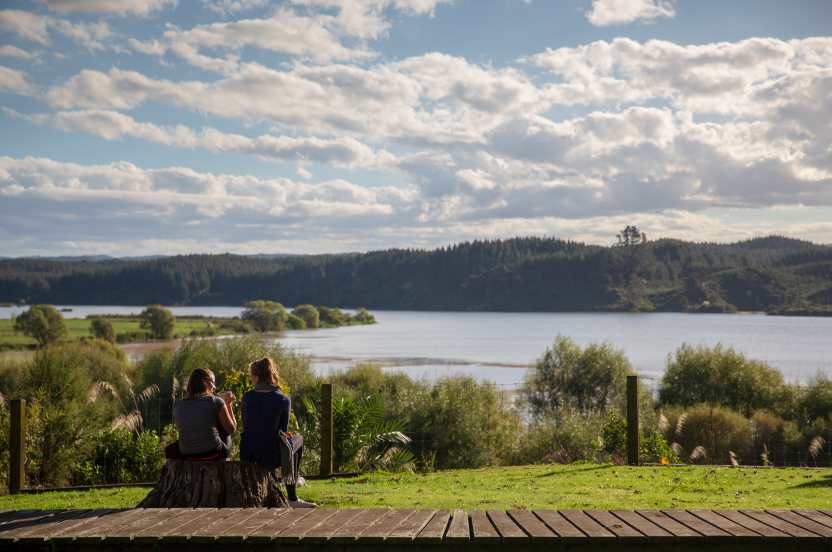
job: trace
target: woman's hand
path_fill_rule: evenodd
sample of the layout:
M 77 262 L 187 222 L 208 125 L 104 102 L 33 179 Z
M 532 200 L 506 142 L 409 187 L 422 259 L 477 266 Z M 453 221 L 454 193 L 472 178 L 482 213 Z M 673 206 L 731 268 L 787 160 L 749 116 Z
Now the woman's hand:
M 236 398 L 232 391 L 223 391 L 217 395 L 225 402 L 228 407 L 232 406 Z

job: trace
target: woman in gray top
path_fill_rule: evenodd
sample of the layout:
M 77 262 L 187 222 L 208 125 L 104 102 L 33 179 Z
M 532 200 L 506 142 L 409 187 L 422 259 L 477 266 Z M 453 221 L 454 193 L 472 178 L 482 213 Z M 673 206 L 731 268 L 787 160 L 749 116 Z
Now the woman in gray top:
M 185 399 L 176 401 L 174 408 L 174 419 L 179 435 L 179 451 L 183 457 L 202 457 L 216 454 L 223 458 L 228 456 L 231 441 L 230 437 L 238 427 L 232 408 L 234 397 L 230 391 L 216 396 L 216 378 L 210 370 L 199 368 L 193 371 L 189 378 Z

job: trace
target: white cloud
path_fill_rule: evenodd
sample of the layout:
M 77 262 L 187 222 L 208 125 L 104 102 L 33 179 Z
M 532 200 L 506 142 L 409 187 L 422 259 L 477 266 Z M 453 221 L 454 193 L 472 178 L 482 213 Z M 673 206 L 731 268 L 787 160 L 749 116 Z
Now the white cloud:
M 675 0 L 593 0 L 591 8 L 585 14 L 588 21 L 594 26 L 606 26 L 627 24 L 636 21 L 652 21 L 660 17 L 675 17 Z
M 21 71 L 9 68 L 4 66 L 0 66 L 0 90 L 14 93 L 22 95 L 31 95 L 36 93 L 36 89 L 27 79 L 25 74 Z
M 0 57 L 5 57 L 37 62 L 40 60 L 40 56 L 39 52 L 27 51 L 11 45 L 2 45 L 0 48 Z
M 0 28 L 17 35 L 24 39 L 46 46 L 51 44 L 51 33 L 58 33 L 92 50 L 104 49 L 103 41 L 112 35 L 109 27 L 105 22 L 75 23 L 53 17 L 20 10 L 0 10 Z
M 202 0 L 204 5 L 211 11 L 224 16 L 266 7 L 268 4 L 269 0 Z
M 107 13 L 123 15 L 130 14 L 147 15 L 176 5 L 176 0 L 37 0 L 41 3 L 45 4 L 50 10 L 58 12 L 80 12 Z

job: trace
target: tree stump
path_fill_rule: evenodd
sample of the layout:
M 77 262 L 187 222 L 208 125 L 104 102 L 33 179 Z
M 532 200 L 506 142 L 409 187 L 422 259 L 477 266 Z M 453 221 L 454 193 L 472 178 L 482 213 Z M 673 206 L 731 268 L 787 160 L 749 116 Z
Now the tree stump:
M 236 508 L 259 507 L 289 507 L 281 488 L 276 471 L 269 471 L 254 463 L 234 461 L 223 461 L 213 462 L 178 460 L 167 460 L 158 483 L 137 507 L 144 508 L 191 508 L 202 507 L 213 508 L 232 507 Z

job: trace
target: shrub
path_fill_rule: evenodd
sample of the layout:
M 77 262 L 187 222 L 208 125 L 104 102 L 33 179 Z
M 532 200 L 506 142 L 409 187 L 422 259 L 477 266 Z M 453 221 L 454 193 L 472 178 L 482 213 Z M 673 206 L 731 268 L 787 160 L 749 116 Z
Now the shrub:
M 294 330 L 302 330 L 307 328 L 306 322 L 300 317 L 292 313 L 287 315 L 285 326 L 286 328 Z
M 368 311 L 364 308 L 359 308 L 350 318 L 351 321 L 358 324 L 375 324 L 376 320 L 374 316 Z
M 750 359 L 730 348 L 723 348 L 720 344 L 712 348 L 703 346 L 695 347 L 684 344 L 668 359 L 667 368 L 660 385 L 659 394 L 662 403 L 688 407 L 701 403 L 705 403 L 724 406 L 749 416 L 757 409 L 767 409 L 775 411 L 788 399 L 789 391 L 780 373 L 763 362 Z
M 832 380 L 824 375 L 817 375 L 803 390 L 797 402 L 796 410 L 798 418 L 802 424 L 809 424 L 813 422 L 817 419 L 826 419 L 832 417 Z
M 623 352 L 612 348 L 609 344 L 595 344 L 582 348 L 569 338 L 558 335 L 551 349 L 547 349 L 543 356 L 536 364 L 534 371 L 527 377 L 521 390 L 521 395 L 529 405 L 534 417 L 558 416 L 558 410 L 574 408 L 583 413 L 602 412 L 622 404 L 625 392 L 626 375 L 631 371 L 631 367 Z
M 409 428 L 414 441 L 414 449 L 418 458 L 435 458 L 436 467 L 445 469 L 476 467 L 500 463 L 511 456 L 520 433 L 521 425 L 520 418 L 504 396 L 491 385 L 478 383 L 473 378 L 461 376 L 441 379 L 432 387 L 423 406 L 413 412 Z
M 175 323 L 175 318 L 171 311 L 165 308 L 161 305 L 150 305 L 144 309 L 140 315 L 140 329 L 149 330 L 151 337 L 164 340 L 170 339 L 173 335 Z
M 319 312 L 320 322 L 321 326 L 326 327 L 336 327 L 344 325 L 347 321 L 347 317 L 340 309 L 323 306 L 318 306 L 317 308 Z
M 107 319 L 99 317 L 94 317 L 90 323 L 90 329 L 92 334 L 95 338 L 107 341 L 113 344 L 116 340 L 115 330 L 112 323 Z
M 72 482 L 77 485 L 84 485 L 118 483 L 150 482 L 156 481 L 164 463 L 164 456 L 157 433 L 150 431 L 143 431 L 137 434 L 120 427 L 120 429 L 101 431 L 95 438 L 90 456 L 77 464 L 73 471 Z
M 562 415 L 559 421 L 549 420 L 535 422 L 523 433 L 516 452 L 511 459 L 513 464 L 548 463 L 567 463 L 584 460 L 589 461 L 601 461 L 607 456 L 601 436 L 604 428 L 605 418 L 596 414 L 588 414 L 573 411 Z
M 15 318 L 13 325 L 14 330 L 22 333 L 33 338 L 42 346 L 55 343 L 67 335 L 67 329 L 63 317 L 57 309 L 51 305 L 39 304 L 31 306 L 28 310 L 22 313 Z
M 241 319 L 250 325 L 257 332 L 263 332 L 282 331 L 285 327 L 287 316 L 286 310 L 282 304 L 277 302 L 261 300 L 246 302 L 245 309 L 241 314 Z
M 674 441 L 681 446 L 680 457 L 684 460 L 688 460 L 696 447 L 703 447 L 705 452 L 705 462 L 715 464 L 729 464 L 729 452 L 733 452 L 739 459 L 749 459 L 753 449 L 751 430 L 749 422 L 745 417 L 727 408 L 709 405 L 698 405 L 685 411 L 681 423 L 677 422 L 677 429 Z
M 320 315 L 318 309 L 311 305 L 307 304 L 303 304 L 296 307 L 291 314 L 299 318 L 304 321 L 305 328 L 314 329 L 318 328 L 320 325 Z

